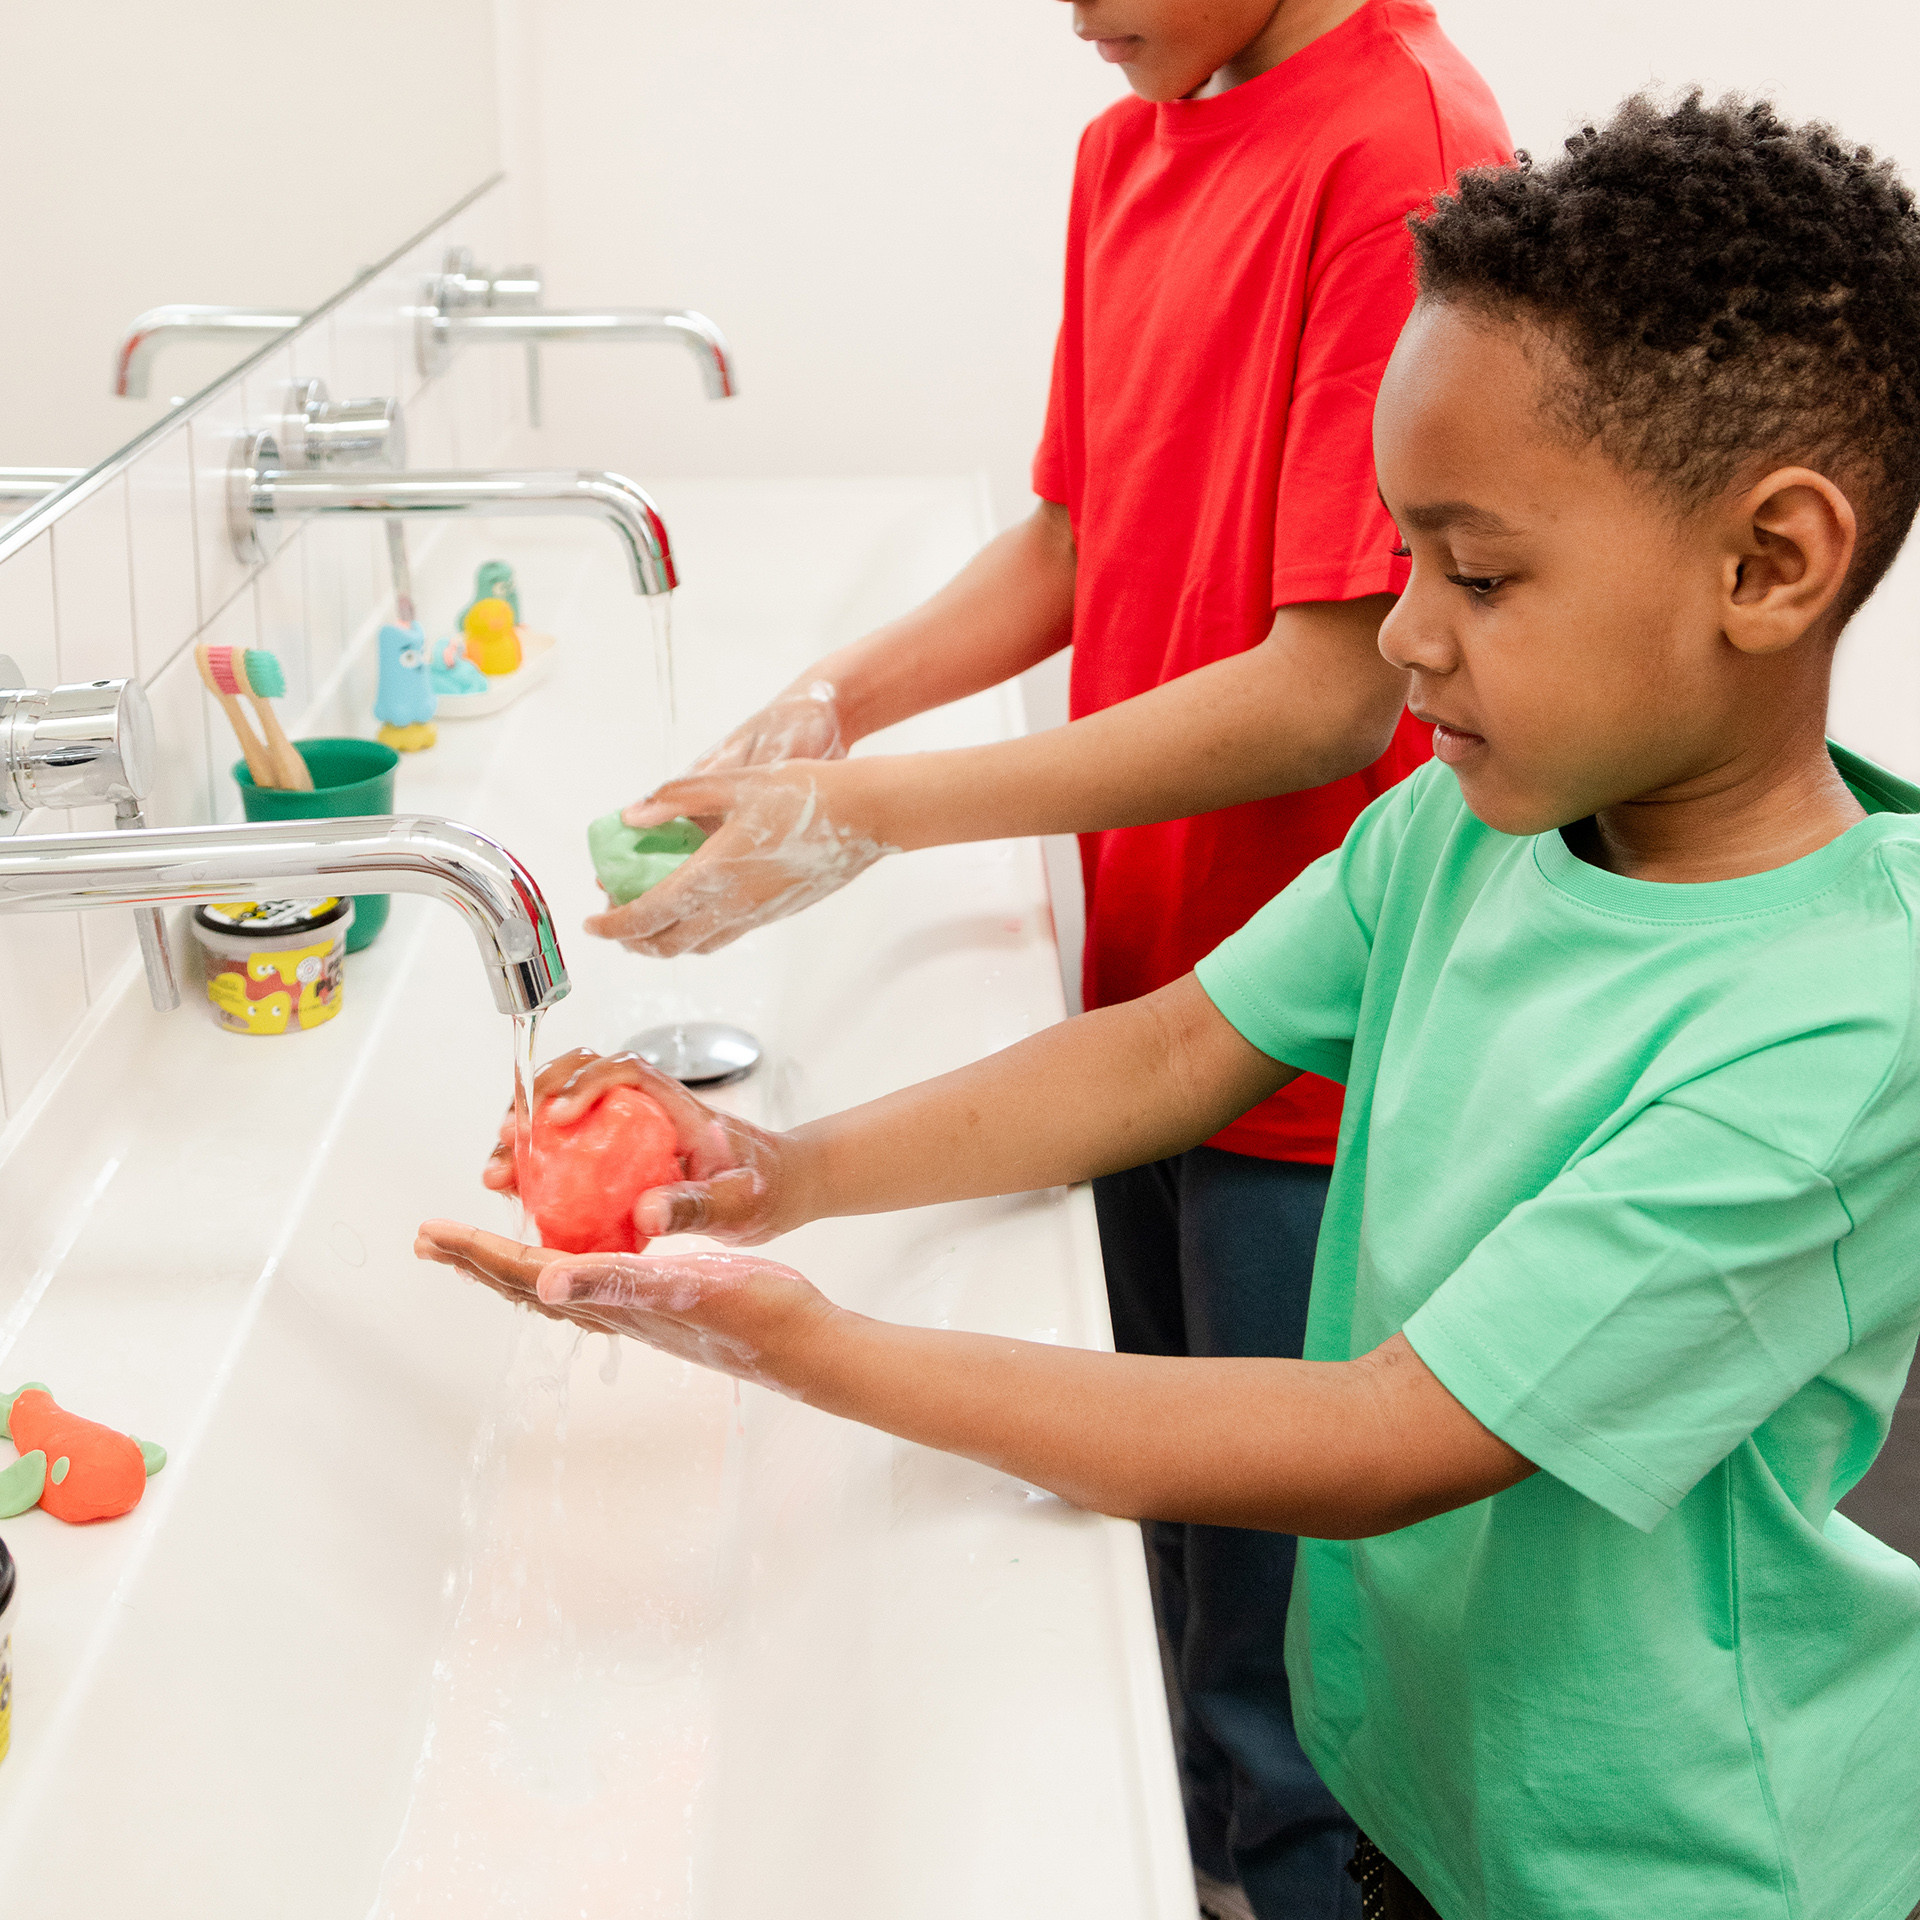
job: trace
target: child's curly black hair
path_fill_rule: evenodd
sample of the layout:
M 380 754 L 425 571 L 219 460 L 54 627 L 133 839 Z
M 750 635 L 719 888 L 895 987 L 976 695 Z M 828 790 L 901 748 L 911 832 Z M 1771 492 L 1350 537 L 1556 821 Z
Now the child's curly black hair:
M 1856 554 L 1838 611 L 1850 616 L 1887 571 L 1920 504 L 1920 212 L 1892 165 L 1819 124 L 1788 125 L 1769 103 L 1729 97 L 1708 106 L 1698 90 L 1670 109 L 1643 94 L 1628 100 L 1602 130 L 1587 126 L 1550 165 L 1471 170 L 1413 226 L 1422 295 L 1536 322 L 1567 355 L 1577 380 L 1552 398 L 1567 428 L 1692 506 L 1769 465 L 1807 464 L 1847 490 L 1860 524 Z

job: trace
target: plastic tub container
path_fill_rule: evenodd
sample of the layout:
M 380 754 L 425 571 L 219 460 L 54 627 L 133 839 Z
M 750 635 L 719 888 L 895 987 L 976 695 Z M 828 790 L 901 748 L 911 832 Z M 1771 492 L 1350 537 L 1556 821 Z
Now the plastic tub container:
M 233 776 L 240 790 L 247 820 L 260 822 L 392 814 L 394 798 L 394 774 L 399 762 L 398 752 L 378 742 L 350 737 L 323 737 L 294 742 L 315 781 L 313 792 L 259 787 L 253 781 L 244 760 L 234 763 Z M 371 944 L 385 924 L 390 910 L 390 895 L 355 896 L 355 913 L 346 951 L 357 952 Z
M 9 1748 L 12 1687 L 11 1651 L 11 1631 L 16 1580 L 15 1565 L 4 1543 L 0 1540 L 0 1761 L 4 1761 Z
M 304 1031 L 330 1020 L 339 1010 L 355 909 L 350 898 L 330 897 L 318 900 L 208 903 L 195 910 L 190 924 L 206 957 L 207 995 L 219 1024 L 230 1032 L 263 1036 Z

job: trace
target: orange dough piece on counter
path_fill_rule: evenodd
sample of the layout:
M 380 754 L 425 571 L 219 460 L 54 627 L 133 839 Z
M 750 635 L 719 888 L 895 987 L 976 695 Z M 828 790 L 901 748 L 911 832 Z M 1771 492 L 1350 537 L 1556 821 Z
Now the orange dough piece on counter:
M 584 1116 L 571 1125 L 557 1126 L 545 1117 L 551 1102 L 536 1108 L 529 1168 L 519 1169 L 520 1196 L 538 1228 L 542 1245 L 568 1252 L 638 1252 L 647 1242 L 636 1233 L 631 1214 L 638 1196 L 650 1188 L 675 1183 L 683 1177 L 672 1120 L 655 1101 L 635 1088 L 617 1087 L 604 1094 Z
M 29 1386 L 13 1399 L 9 1416 L 10 1433 L 18 1452 L 44 1451 L 50 1471 L 38 1505 L 57 1518 L 72 1524 L 116 1517 L 131 1510 L 142 1499 L 148 1470 L 138 1444 L 127 1435 L 61 1409 L 44 1389 Z M 63 1459 L 68 1469 L 57 1480 L 53 1477 Z

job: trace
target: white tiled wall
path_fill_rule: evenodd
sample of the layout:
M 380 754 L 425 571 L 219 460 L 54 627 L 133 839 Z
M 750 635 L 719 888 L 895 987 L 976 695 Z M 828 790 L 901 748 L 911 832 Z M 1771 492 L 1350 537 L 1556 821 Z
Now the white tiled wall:
M 310 323 L 249 373 L 224 383 L 128 463 L 67 503 L 52 524 L 0 561 L 0 653 L 12 656 L 30 685 L 138 675 L 152 703 L 159 751 L 158 776 L 145 808 L 150 825 L 179 827 L 240 818 L 239 794 L 228 772 L 239 750 L 224 716 L 199 679 L 192 649 L 199 643 L 268 648 L 279 657 L 289 686 L 280 714 L 289 732 L 372 732 L 373 640 L 392 608 L 383 534 L 372 524 L 310 524 L 285 542 L 268 565 L 249 568 L 235 557 L 226 531 L 226 472 L 235 442 L 279 413 L 292 380 L 322 378 L 335 398 L 397 394 L 404 403 L 411 467 L 500 465 L 524 419 L 518 354 L 466 351 L 435 381 L 419 376 L 413 344 L 413 307 L 449 245 L 470 245 L 481 261 L 508 257 L 498 188 L 410 251 L 340 306 Z M 86 914 L 0 914 L 0 1122 L 20 1124 L 37 1087 L 76 1040 L 92 1006 L 134 985 L 137 956 L 130 914 L 111 910 Z M 25 833 L 108 829 L 111 811 L 31 816 Z M 431 576 L 432 539 L 410 528 L 411 552 L 423 598 Z

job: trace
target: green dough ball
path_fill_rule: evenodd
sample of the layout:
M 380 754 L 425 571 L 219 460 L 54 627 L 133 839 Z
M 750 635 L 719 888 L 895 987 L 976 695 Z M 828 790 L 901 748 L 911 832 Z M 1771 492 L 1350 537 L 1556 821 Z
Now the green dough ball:
M 597 877 L 615 905 L 627 903 L 664 879 L 702 845 L 707 835 L 692 821 L 682 817 L 644 830 L 627 827 L 617 812 L 595 820 L 588 829 L 589 848 Z

